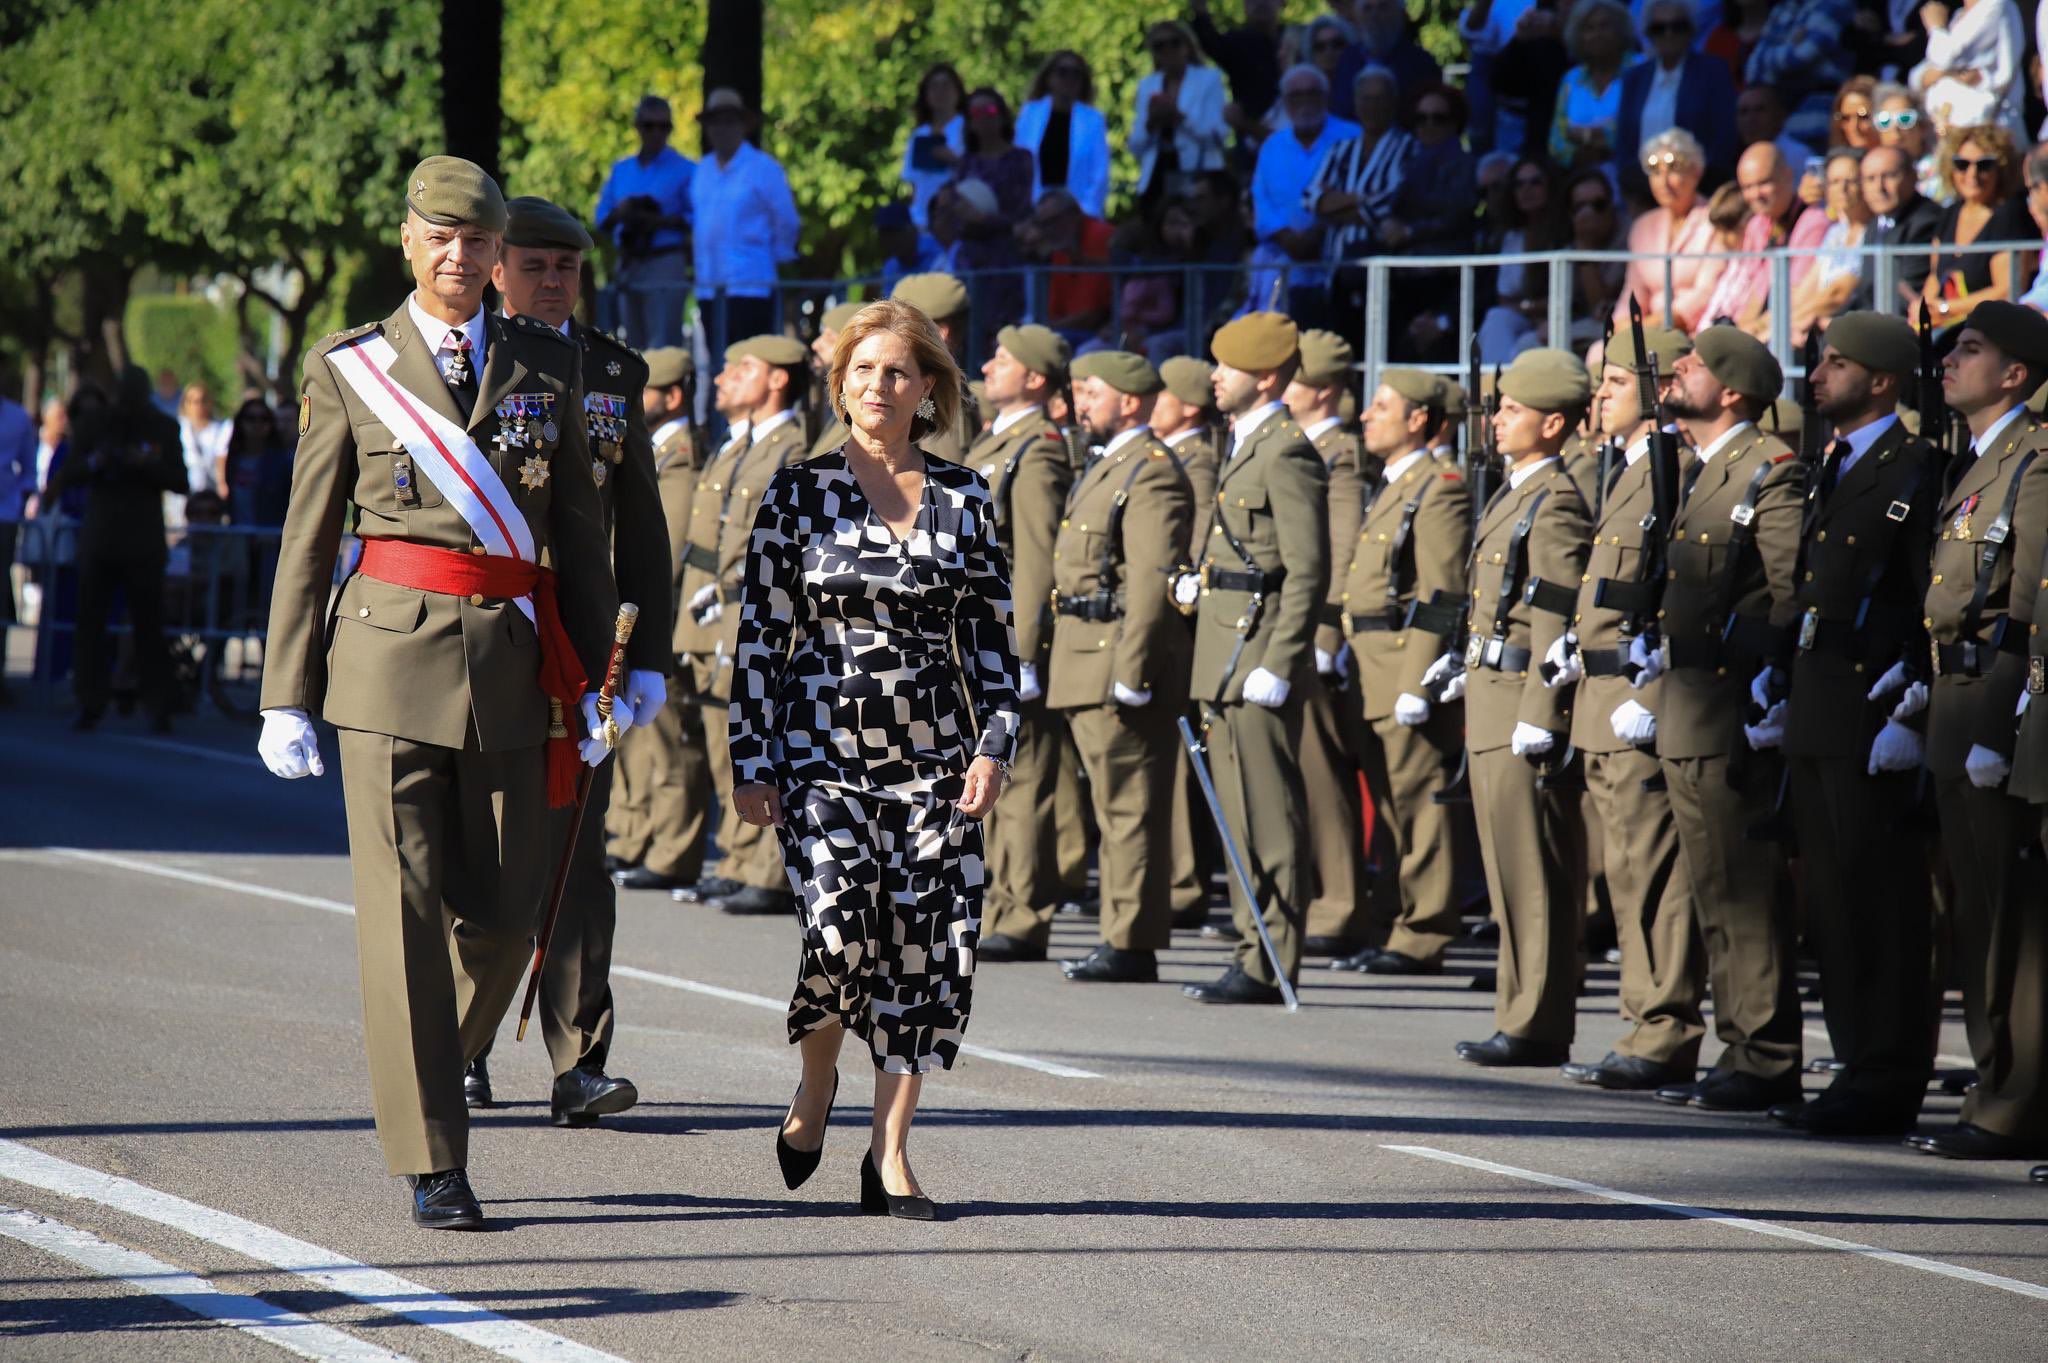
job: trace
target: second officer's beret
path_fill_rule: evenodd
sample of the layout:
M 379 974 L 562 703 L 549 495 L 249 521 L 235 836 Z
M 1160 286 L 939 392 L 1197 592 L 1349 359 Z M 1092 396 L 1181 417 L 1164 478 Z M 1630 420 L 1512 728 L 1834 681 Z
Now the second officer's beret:
M 1097 378 L 1123 393 L 1140 396 L 1156 393 L 1164 386 L 1160 374 L 1148 360 L 1134 352 L 1105 350 L 1087 353 L 1073 362 L 1071 371 L 1073 379 Z
M 998 334 L 998 344 L 1031 372 L 1056 380 L 1067 370 L 1072 351 L 1070 343 L 1058 333 L 1043 325 L 1026 324 L 1002 327 Z
M 1467 396 L 1462 386 L 1451 378 L 1437 374 L 1436 380 L 1439 391 L 1441 409 L 1447 418 L 1463 421 L 1467 414 Z
M 458 157 L 439 155 L 420 161 L 409 178 L 406 200 L 409 208 L 427 222 L 442 226 L 473 225 L 488 231 L 504 232 L 507 221 L 506 205 L 498 183 L 477 164 Z
M 1211 408 L 1215 402 L 1212 384 L 1213 367 L 1202 360 L 1189 356 L 1173 356 L 1159 367 L 1164 388 L 1185 404 L 1202 409 Z
M 1971 311 L 1962 326 L 1978 332 L 2006 355 L 2036 368 L 2048 368 L 2048 319 L 2025 305 L 1998 300 L 1981 303 Z M 1826 335 L 1831 342 L 1834 334 L 1832 326 Z
M 1220 328 L 1211 339 L 1211 350 L 1218 361 L 1241 371 L 1256 372 L 1280 369 L 1296 357 L 1299 347 L 1299 333 L 1295 323 L 1284 314 L 1260 311 L 1239 316 Z
M 1778 396 L 1783 386 L 1783 369 L 1763 343 L 1735 326 L 1720 324 L 1703 329 L 1694 338 L 1694 350 L 1713 377 L 1725 387 L 1756 401 L 1769 402 Z
M 729 345 L 724 356 L 728 364 L 744 358 L 758 358 L 769 364 L 779 366 L 793 366 L 805 363 L 808 357 L 808 351 L 801 342 L 783 335 L 763 334 Z
M 582 223 L 566 210 L 547 200 L 534 196 L 522 196 L 506 201 L 506 244 L 514 247 L 587 251 L 593 249 L 593 240 Z
M 857 302 L 844 302 L 825 311 L 820 320 L 821 331 L 837 333 L 844 330 L 850 321 L 866 304 Z
M 1500 389 L 1504 395 L 1528 407 L 1547 412 L 1564 412 L 1585 406 L 1591 395 L 1590 377 L 1583 363 L 1569 351 L 1537 347 L 1518 355 L 1501 378 Z
M 1299 339 L 1300 367 L 1295 378 L 1307 387 L 1320 388 L 1341 382 L 1350 372 L 1356 359 L 1351 344 L 1340 335 L 1326 330 L 1311 329 L 1301 332 Z
M 964 283 L 954 275 L 942 271 L 906 275 L 897 282 L 890 295 L 892 300 L 916 307 L 935 321 L 946 320 L 967 313 L 969 306 L 969 297 Z
M 688 350 L 680 347 L 660 347 L 644 352 L 642 357 L 648 368 L 647 387 L 661 389 L 682 384 L 694 367 L 693 357 Z
M 1437 376 L 1415 369 L 1394 367 L 1381 370 L 1379 381 L 1409 403 L 1419 406 L 1441 406 L 1444 400 L 1442 385 Z
M 1920 356 L 1917 336 L 1912 326 L 1902 318 L 1870 311 L 1854 311 L 1841 314 L 1828 325 L 1822 341 L 1844 358 L 1874 371 L 1899 375 L 1911 375 L 1918 369 Z
M 1676 360 L 1693 351 L 1693 341 L 1682 332 L 1670 327 L 1646 325 L 1643 332 L 1645 348 L 1655 358 L 1659 375 L 1668 377 Z M 1640 358 L 1637 354 L 1632 331 L 1618 329 L 1605 350 L 1603 363 L 1631 369 L 1638 365 Z

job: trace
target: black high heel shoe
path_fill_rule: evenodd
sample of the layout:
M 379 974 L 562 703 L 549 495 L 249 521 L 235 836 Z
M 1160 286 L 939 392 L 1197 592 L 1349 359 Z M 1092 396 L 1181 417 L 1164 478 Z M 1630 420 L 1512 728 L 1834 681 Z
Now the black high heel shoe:
M 788 1118 L 778 1129 L 776 1148 L 778 1162 L 787 1188 L 794 1191 L 810 1178 L 821 1162 L 824 1135 L 828 1129 L 832 1103 L 836 1103 L 838 1077 L 835 1070 L 833 1096 L 821 1125 L 819 1146 L 816 1150 L 802 1151 L 790 1145 L 783 1134 Z
M 887 1192 L 875 1165 L 870 1151 L 864 1158 L 861 1170 L 861 1209 L 868 1215 L 883 1215 L 918 1221 L 933 1221 L 937 1219 L 934 1204 L 921 1194 L 897 1195 Z

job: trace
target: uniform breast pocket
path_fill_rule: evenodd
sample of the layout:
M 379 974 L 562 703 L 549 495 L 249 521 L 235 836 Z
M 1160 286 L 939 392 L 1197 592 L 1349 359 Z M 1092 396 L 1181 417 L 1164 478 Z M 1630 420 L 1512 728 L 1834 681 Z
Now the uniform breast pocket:
M 373 424 L 357 428 L 360 470 L 358 503 L 371 510 L 385 513 L 436 508 L 444 503 L 443 495 L 400 440 L 385 427 Z

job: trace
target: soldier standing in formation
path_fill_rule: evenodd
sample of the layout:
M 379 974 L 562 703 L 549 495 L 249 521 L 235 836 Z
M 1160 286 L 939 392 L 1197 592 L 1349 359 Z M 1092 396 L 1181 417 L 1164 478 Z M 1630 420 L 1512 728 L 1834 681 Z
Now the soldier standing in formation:
M 811 373 L 819 390 L 827 380 L 839 334 L 863 305 L 856 302 L 844 302 L 825 311 L 820 320 L 820 331 L 811 344 Z M 828 400 L 817 406 L 824 419 L 807 455 L 813 458 L 837 449 L 850 437 L 850 430 Z
M 957 277 L 944 271 L 906 275 L 897 281 L 890 295 L 892 301 L 902 302 L 918 308 L 933 320 L 956 362 L 966 373 L 970 300 L 966 285 Z M 947 429 L 930 432 L 917 443 L 927 453 L 952 463 L 961 463 L 981 430 L 980 405 L 965 394 L 952 423 Z

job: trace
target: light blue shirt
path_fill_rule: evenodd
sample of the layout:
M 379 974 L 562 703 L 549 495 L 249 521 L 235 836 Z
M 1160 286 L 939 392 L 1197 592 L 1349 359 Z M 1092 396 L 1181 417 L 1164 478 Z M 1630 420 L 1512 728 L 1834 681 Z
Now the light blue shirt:
M 769 297 L 775 288 L 778 264 L 796 259 L 799 231 L 798 213 L 786 176 L 777 160 L 744 142 L 724 167 L 715 155 L 707 156 L 697 167 L 691 187 L 695 229 L 695 286 L 701 298 L 721 288 L 733 297 Z
M 596 210 L 596 221 L 602 223 L 625 199 L 638 195 L 654 199 L 663 216 L 679 216 L 687 222 L 691 217 L 691 187 L 696 164 L 672 148 L 665 148 L 649 163 L 643 164 L 635 154 L 615 162 L 601 191 Z M 686 238 L 680 230 L 664 227 L 653 234 L 650 244 L 654 249 L 682 247 Z M 612 228 L 615 244 L 620 242 L 624 224 Z
M 1304 148 L 1291 127 L 1283 127 L 1268 135 L 1260 147 L 1253 182 L 1254 225 L 1256 236 L 1263 242 L 1282 229 L 1308 230 L 1317 223 L 1314 214 L 1304 203 L 1305 189 L 1329 149 L 1337 143 L 1361 134 L 1358 125 L 1330 115 L 1315 140 Z
M 27 498 L 36 492 L 38 485 L 38 433 L 35 421 L 24 407 L 0 395 L 0 524 L 22 519 Z
M 1087 216 L 1104 218 L 1110 177 L 1110 153 L 1103 114 L 1088 104 L 1076 103 L 1070 107 L 1068 172 L 1064 187 L 1074 196 Z M 1014 144 L 1032 152 L 1034 159 L 1033 203 L 1045 193 L 1038 169 L 1038 155 L 1052 111 L 1053 100 L 1047 95 L 1026 103 L 1015 118 Z

